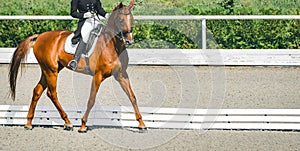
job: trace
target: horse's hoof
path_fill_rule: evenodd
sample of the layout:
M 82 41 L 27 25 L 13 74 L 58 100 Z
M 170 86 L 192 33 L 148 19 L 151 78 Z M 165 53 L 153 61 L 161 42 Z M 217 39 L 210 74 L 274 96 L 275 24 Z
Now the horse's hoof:
M 80 133 L 87 133 L 87 127 L 83 128 L 81 128 L 77 131 Z
M 139 133 L 143 133 L 147 132 L 147 127 L 138 127 L 139 131 Z
M 69 131 L 73 131 L 73 126 L 71 125 L 64 125 L 64 130 Z
M 24 128 L 26 130 L 32 130 L 33 128 L 34 127 L 30 126 L 25 125 Z

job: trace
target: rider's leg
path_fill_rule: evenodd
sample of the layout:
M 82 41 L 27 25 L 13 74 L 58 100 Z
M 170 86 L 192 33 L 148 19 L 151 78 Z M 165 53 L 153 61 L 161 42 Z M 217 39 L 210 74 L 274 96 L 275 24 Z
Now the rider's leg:
M 87 51 L 85 50 L 86 48 L 86 44 L 82 39 L 79 43 L 74 56 L 73 60 L 70 61 L 68 65 L 68 68 L 69 66 L 72 70 L 76 70 L 77 66 L 78 66 L 78 62 L 82 54 L 82 52 Z
M 72 40 L 71 40 L 73 45 L 77 44 L 82 38 L 81 37 L 81 33 L 82 27 L 85 21 L 84 20 L 80 20 L 78 23 L 77 28 L 74 32 L 74 36 L 73 36 Z
M 75 45 L 80 41 L 80 35 L 81 37 L 80 33 L 77 37 L 76 32 L 73 33 L 75 33 L 72 39 L 71 40 L 72 44 Z

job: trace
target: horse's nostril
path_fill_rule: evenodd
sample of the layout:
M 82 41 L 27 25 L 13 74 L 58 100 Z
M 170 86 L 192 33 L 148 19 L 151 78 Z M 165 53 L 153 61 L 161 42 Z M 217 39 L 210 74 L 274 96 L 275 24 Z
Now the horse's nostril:
M 126 45 L 130 45 L 134 43 L 134 40 L 126 40 L 125 43 Z
M 130 45 L 132 44 L 128 41 L 126 41 L 127 46 L 128 45 Z

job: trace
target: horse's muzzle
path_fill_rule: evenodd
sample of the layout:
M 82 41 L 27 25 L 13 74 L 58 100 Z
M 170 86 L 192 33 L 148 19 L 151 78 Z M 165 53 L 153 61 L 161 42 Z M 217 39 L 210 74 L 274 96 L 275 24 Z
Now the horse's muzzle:
M 130 45 L 134 43 L 134 38 L 133 37 L 132 30 L 127 30 L 129 31 L 124 31 L 122 34 L 126 36 L 126 38 L 124 38 L 124 42 L 126 45 Z
M 125 43 L 126 45 L 130 45 L 134 43 L 134 39 L 130 40 L 129 39 L 125 39 Z

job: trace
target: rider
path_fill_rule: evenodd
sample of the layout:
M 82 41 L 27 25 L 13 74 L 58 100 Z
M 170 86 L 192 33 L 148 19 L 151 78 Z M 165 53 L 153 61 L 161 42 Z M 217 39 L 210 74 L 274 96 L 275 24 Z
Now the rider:
M 98 16 L 98 14 L 107 19 L 109 18 L 109 13 L 106 12 L 102 7 L 100 0 L 72 0 L 71 3 L 71 9 L 70 13 L 72 17 L 77 18 L 79 19 L 78 26 L 77 30 L 74 33 L 74 35 L 71 41 L 73 45 L 77 44 L 79 41 L 79 44 L 76 50 L 73 60 L 70 61 L 68 65 L 72 70 L 76 70 L 78 62 L 83 51 L 85 51 L 86 47 L 86 43 L 82 40 L 81 30 L 84 23 L 85 23 L 86 19 L 94 17 L 94 14 L 90 13 L 92 12 L 96 13 Z

